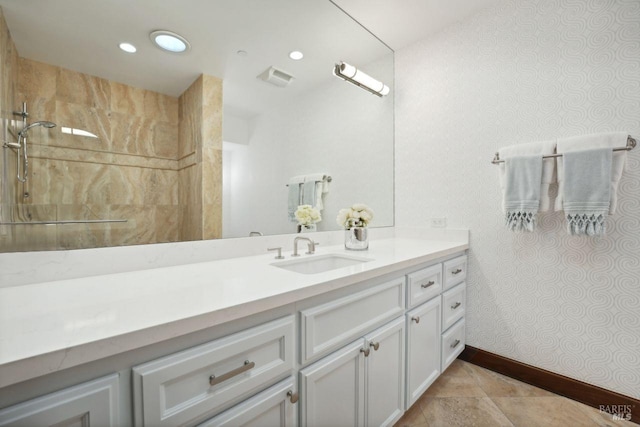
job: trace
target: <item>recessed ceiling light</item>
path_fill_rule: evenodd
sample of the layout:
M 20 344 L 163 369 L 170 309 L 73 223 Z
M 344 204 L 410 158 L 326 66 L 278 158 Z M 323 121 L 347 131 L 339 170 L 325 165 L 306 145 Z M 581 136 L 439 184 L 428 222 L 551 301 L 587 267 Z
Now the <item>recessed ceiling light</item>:
M 293 51 L 289 53 L 289 57 L 294 60 L 299 60 L 303 58 L 304 56 L 302 52 L 298 51 Z
M 119 48 L 125 52 L 130 53 L 135 53 L 137 50 L 137 48 L 133 45 L 129 43 L 125 42 L 119 44 Z
M 150 37 L 153 42 L 160 48 L 166 51 L 174 53 L 183 53 L 189 50 L 191 46 L 189 42 L 183 37 L 178 34 L 169 31 L 163 30 L 158 30 L 150 33 Z

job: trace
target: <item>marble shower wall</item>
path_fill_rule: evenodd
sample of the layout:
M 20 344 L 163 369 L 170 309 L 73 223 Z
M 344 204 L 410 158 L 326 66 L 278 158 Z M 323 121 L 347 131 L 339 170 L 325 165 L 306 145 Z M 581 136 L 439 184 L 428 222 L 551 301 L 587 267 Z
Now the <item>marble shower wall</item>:
M 128 223 L 55 226 L 21 226 L 16 230 L 20 237 L 0 249 L 5 251 L 68 249 L 178 241 L 180 237 L 178 195 L 178 98 L 129 86 L 58 67 L 20 58 L 18 83 L 19 99 L 27 102 L 30 122 L 45 120 L 56 122 L 58 126 L 52 129 L 34 128 L 29 132 L 30 170 L 28 185 L 18 191 L 18 203 L 14 209 L 14 217 L 16 221 L 126 219 Z M 98 138 L 62 133 L 63 127 L 83 130 L 94 134 Z
M 0 10 L 0 140 L 5 141 L 15 139 L 15 130 L 11 123 L 16 118 L 12 113 L 18 104 L 17 99 L 17 89 L 18 57 L 17 51 L 12 40 L 1 9 Z M 6 148 L 0 148 L 0 223 L 11 219 L 10 206 L 14 204 L 17 192 L 16 167 L 16 151 Z M 4 247 L 8 242 L 13 242 L 15 238 L 13 227 L 0 225 L 0 248 Z
M 214 239 L 222 237 L 222 80 L 212 76 L 202 75 L 179 97 L 179 156 L 180 232 L 182 240 Z

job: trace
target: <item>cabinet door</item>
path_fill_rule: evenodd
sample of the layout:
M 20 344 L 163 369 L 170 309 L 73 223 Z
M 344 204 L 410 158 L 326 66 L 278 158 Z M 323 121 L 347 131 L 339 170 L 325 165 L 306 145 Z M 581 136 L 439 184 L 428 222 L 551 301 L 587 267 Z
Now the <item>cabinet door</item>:
M 407 313 L 407 395 L 406 410 L 410 407 L 438 377 L 440 373 L 440 359 L 441 301 L 440 297 L 437 297 Z
M 302 426 L 333 426 L 337 427 L 346 426 L 364 426 L 364 389 L 365 385 L 364 352 L 363 354 L 365 341 L 361 339 L 333 353 L 304 369 L 300 371 L 300 398 L 301 422 Z
M 392 426 L 402 415 L 404 411 L 405 371 L 405 318 L 402 316 L 373 332 L 365 337 L 366 343 L 370 351 L 369 355 L 366 359 L 366 426 Z
M 88 427 L 98 427 L 117 426 L 119 422 L 118 417 L 118 375 L 115 374 L 85 383 L 16 405 L 0 410 L 0 426 L 24 426 L 33 427 L 46 426 L 67 427 L 77 426 Z
M 297 427 L 297 403 L 292 403 L 297 397 L 297 390 L 294 377 L 289 378 L 248 399 L 234 407 L 211 419 L 199 425 L 198 427 L 234 427 L 238 426 L 247 427 Z

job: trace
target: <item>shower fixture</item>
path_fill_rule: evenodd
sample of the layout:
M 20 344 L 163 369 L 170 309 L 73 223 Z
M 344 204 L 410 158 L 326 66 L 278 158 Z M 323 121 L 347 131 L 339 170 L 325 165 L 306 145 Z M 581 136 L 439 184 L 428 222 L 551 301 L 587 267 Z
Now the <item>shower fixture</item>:
M 18 133 L 17 142 L 12 142 L 4 141 L 3 148 L 11 148 L 17 150 L 16 161 L 16 175 L 19 182 L 26 183 L 28 176 L 28 154 L 26 136 L 29 130 L 35 127 L 53 128 L 57 124 L 47 121 L 38 121 L 28 125 L 27 122 L 27 118 L 29 115 L 27 112 L 27 106 L 25 101 L 22 106 L 22 111 L 16 111 L 12 114 L 22 117 L 23 127 Z M 21 176 L 20 166 L 22 162 L 22 174 Z
M 46 121 L 39 121 L 31 124 L 22 129 L 19 133 L 19 137 L 20 136 L 24 137 L 24 134 L 30 129 L 34 127 L 42 126 L 46 128 L 52 128 L 56 126 L 56 124 L 52 122 Z
M 52 122 L 46 121 L 38 121 L 24 127 L 18 134 L 17 151 L 18 149 L 17 162 L 17 178 L 19 182 L 25 183 L 28 178 L 28 160 L 27 143 L 25 135 L 32 128 L 41 126 L 47 128 L 52 128 L 56 126 L 56 124 Z M 22 149 L 22 178 L 20 175 L 20 149 Z

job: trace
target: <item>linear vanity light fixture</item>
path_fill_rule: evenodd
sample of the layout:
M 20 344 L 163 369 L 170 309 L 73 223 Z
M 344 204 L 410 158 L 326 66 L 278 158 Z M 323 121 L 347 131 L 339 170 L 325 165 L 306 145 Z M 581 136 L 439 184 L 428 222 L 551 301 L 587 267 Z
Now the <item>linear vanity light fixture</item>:
M 339 64 L 336 64 L 333 70 L 333 74 L 338 77 L 362 88 L 377 96 L 381 97 L 388 94 L 390 91 L 389 87 L 383 83 L 371 77 L 365 73 L 359 70 L 355 67 L 344 62 L 340 62 Z

